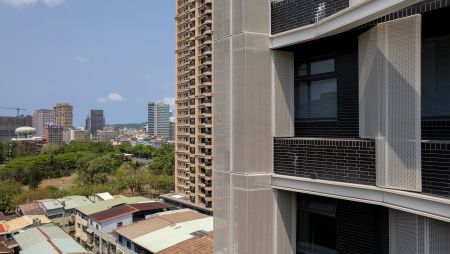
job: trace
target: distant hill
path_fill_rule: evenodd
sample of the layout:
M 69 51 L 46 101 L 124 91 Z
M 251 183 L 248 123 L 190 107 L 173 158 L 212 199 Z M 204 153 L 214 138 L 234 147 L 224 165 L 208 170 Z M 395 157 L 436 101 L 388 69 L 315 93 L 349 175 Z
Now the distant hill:
M 146 123 L 128 123 L 126 124 L 108 124 L 108 126 L 113 126 L 115 128 L 119 129 L 123 128 L 134 129 L 141 129 L 145 127 Z

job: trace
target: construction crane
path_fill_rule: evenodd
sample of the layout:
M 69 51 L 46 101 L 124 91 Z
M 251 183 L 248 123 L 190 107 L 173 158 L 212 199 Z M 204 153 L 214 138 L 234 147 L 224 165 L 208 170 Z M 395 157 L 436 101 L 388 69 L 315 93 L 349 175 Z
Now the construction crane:
M 19 108 L 5 107 L 0 107 L 0 109 L 4 109 L 15 110 L 17 111 L 17 116 L 20 116 L 20 111 L 24 111 L 27 110 L 23 108 Z

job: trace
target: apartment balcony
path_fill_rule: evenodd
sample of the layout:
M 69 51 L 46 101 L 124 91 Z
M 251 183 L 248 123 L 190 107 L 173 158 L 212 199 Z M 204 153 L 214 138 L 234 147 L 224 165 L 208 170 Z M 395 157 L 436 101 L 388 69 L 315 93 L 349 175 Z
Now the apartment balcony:
M 376 186 L 376 163 L 375 152 L 376 146 L 374 140 L 358 139 L 339 139 L 317 138 L 275 138 L 274 143 L 274 173 L 278 175 L 290 176 L 347 183 Z M 422 190 L 420 193 L 424 194 L 450 198 L 450 141 L 444 141 L 435 140 L 431 141 L 422 141 L 421 148 L 421 182 Z

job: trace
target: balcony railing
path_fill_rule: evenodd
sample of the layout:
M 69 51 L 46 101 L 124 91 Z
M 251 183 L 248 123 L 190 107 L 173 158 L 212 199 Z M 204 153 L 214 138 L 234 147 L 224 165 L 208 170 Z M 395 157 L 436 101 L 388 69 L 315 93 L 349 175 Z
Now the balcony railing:
M 370 185 L 375 185 L 376 180 L 375 167 L 375 142 L 371 140 L 345 139 L 300 138 L 275 138 L 274 143 L 274 170 L 276 174 L 318 179 Z

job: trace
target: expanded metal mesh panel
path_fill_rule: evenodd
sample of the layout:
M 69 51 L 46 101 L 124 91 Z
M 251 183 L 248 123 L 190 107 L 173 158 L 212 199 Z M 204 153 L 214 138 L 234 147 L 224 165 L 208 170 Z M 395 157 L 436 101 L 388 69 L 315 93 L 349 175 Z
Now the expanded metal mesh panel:
M 251 175 L 231 174 L 232 191 L 231 218 L 232 240 L 231 253 L 243 253 L 247 254 L 272 253 L 273 222 L 273 207 L 274 205 L 273 192 L 270 186 L 270 175 Z
M 232 71 L 231 130 L 231 164 L 232 172 L 243 172 L 247 173 L 264 172 L 270 172 L 272 169 L 272 151 L 271 96 L 271 59 L 268 36 L 253 34 L 240 34 L 232 37 Z
M 245 66 L 243 71 L 245 72 L 245 126 L 245 146 L 244 150 L 245 154 L 245 173 L 267 173 L 272 172 L 273 164 L 272 159 L 273 155 L 272 120 L 271 112 L 272 108 L 272 93 L 271 70 L 271 53 L 269 49 L 269 37 L 264 35 L 245 33 Z
M 360 105 L 360 134 L 362 138 L 376 138 L 376 152 L 377 186 L 406 190 L 421 191 L 421 172 L 420 95 L 421 15 L 413 16 L 381 24 L 368 31 L 359 37 Z
M 230 116 L 230 94 L 231 90 L 230 73 L 230 49 L 231 45 L 230 38 L 226 38 L 215 41 L 214 48 L 214 53 L 213 64 L 214 68 L 213 83 L 214 84 L 213 89 L 214 96 L 213 101 L 213 113 L 214 117 L 213 126 L 213 136 L 214 170 L 219 171 L 228 172 L 230 169 Z
M 294 136 L 295 129 L 294 110 L 294 55 L 292 52 L 278 51 L 273 51 L 273 76 L 274 108 L 272 114 L 273 114 L 274 128 L 274 137 L 290 137 Z
M 427 239 L 429 239 L 428 246 L 428 253 L 433 254 L 448 254 L 450 251 L 450 223 L 446 223 L 444 222 L 431 219 L 428 219 L 428 223 L 427 227 L 428 235 Z
M 231 131 L 230 135 L 231 143 L 231 171 L 236 172 L 242 172 L 245 167 L 245 125 L 246 121 L 245 116 L 245 105 L 246 107 L 245 98 L 246 95 L 245 90 L 246 81 L 245 77 L 246 73 L 245 67 L 245 34 L 240 34 L 232 37 L 232 47 L 231 52 L 232 56 L 231 61 L 232 80 L 231 85 Z
M 270 1 L 252 0 L 230 0 L 232 3 L 232 34 L 236 34 L 244 32 L 250 32 L 266 34 L 270 34 L 270 9 L 271 11 Z
M 389 215 L 389 239 L 390 253 L 395 254 L 401 254 L 405 253 L 418 254 L 426 253 L 433 254 L 448 254 L 450 249 L 450 223 L 440 221 L 396 210 L 390 208 Z
M 214 200 L 213 204 L 214 212 L 214 243 L 215 253 L 229 253 L 230 225 L 229 226 L 230 220 L 230 174 L 222 172 L 215 171 L 213 174 L 214 188 L 213 194 Z
M 420 219 L 419 216 L 412 214 L 403 212 L 396 210 L 390 209 L 389 214 L 389 248 L 391 254 L 422 254 L 421 249 L 423 250 L 423 246 L 419 246 L 419 238 L 424 238 L 419 236 L 419 228 L 422 221 L 423 225 L 423 219 Z
M 213 3 L 213 8 L 214 12 L 213 19 L 213 23 L 214 39 L 219 39 L 230 35 L 231 33 L 231 23 L 230 15 L 231 1 L 227 0 L 214 0 Z

